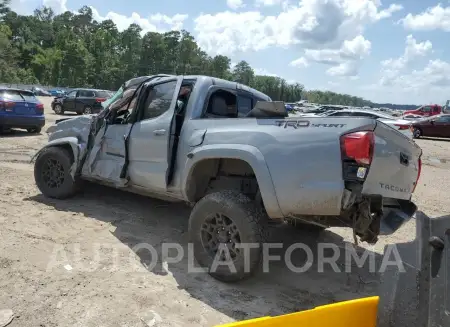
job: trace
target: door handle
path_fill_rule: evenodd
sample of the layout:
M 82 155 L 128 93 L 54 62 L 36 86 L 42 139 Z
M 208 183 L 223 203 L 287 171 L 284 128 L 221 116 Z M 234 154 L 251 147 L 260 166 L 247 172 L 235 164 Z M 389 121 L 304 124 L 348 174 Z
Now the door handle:
M 154 130 L 154 135 L 164 135 L 166 132 L 166 130 L 162 129 L 158 130 Z

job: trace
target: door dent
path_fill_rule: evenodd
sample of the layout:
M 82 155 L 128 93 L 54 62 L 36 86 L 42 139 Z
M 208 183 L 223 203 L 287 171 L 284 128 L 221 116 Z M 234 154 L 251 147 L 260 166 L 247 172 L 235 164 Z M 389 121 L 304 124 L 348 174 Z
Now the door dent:
M 202 144 L 204 140 L 207 130 L 205 129 L 203 130 L 195 130 L 192 134 L 188 141 L 189 146 L 198 146 Z

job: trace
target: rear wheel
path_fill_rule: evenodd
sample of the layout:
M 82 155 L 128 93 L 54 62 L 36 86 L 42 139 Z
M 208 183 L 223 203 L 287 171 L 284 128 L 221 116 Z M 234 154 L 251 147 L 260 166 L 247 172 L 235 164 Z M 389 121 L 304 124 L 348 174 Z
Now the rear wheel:
M 42 128 L 40 127 L 32 127 L 34 128 L 29 128 L 28 127 L 27 132 L 31 133 L 35 133 L 39 134 L 41 132 Z
M 194 248 L 194 255 L 200 266 L 207 268 L 210 275 L 223 282 L 235 282 L 249 277 L 256 271 L 261 260 L 262 244 L 266 238 L 265 234 L 267 221 L 267 217 L 260 208 L 258 208 L 252 200 L 239 192 L 228 190 L 207 194 L 193 208 L 189 221 L 189 236 Z M 249 245 L 249 249 L 243 248 Z
M 47 197 L 61 199 L 67 198 L 75 194 L 79 190 L 80 182 L 79 178 L 73 179 L 70 173 L 70 169 L 72 165 L 72 161 L 71 156 L 66 149 L 58 147 L 51 147 L 43 150 L 37 158 L 34 167 L 34 175 L 36 184 L 40 191 Z
M 421 129 L 418 128 L 414 128 L 413 133 L 413 137 L 415 138 L 419 138 L 422 136 L 422 132 Z
M 56 104 L 54 107 L 54 111 L 55 113 L 60 115 L 64 114 L 64 110 L 61 104 Z
M 92 114 L 92 107 L 90 106 L 86 106 L 83 111 L 83 114 Z

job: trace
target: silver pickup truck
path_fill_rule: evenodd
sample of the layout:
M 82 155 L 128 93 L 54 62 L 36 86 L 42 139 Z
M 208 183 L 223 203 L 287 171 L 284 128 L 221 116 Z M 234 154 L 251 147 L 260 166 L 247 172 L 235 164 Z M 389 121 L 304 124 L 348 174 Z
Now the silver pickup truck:
M 105 109 L 97 115 L 87 115 L 59 120 L 47 130 L 49 141 L 35 156 L 35 178 L 37 186 L 45 196 L 62 199 L 70 197 L 81 189 L 83 179 L 170 201 L 184 201 L 194 205 L 189 220 L 189 234 L 197 262 L 210 270 L 210 274 L 219 280 L 231 282 L 250 276 L 258 267 L 262 254 L 261 246 L 243 250 L 243 244 L 264 244 L 268 221 L 288 222 L 298 226 L 324 228 L 335 226 L 350 227 L 363 242 L 375 243 L 379 234 L 391 234 L 415 214 L 416 208 L 411 198 L 420 175 L 422 150 L 411 140 L 382 122 L 369 118 L 335 117 L 331 118 L 311 117 L 289 118 L 283 103 L 271 101 L 268 96 L 241 84 L 205 76 L 185 76 L 156 75 L 136 78 L 124 83 L 114 96 L 104 103 Z M 232 270 L 228 264 L 217 266 L 217 260 L 235 264 Z

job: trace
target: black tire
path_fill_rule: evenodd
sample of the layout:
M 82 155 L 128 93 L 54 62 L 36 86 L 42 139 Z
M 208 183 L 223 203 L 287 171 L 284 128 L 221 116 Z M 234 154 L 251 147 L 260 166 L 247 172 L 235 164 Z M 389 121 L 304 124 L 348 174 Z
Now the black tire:
M 193 245 L 195 258 L 201 267 L 207 268 L 210 275 L 218 280 L 225 282 L 235 282 L 249 277 L 255 273 L 261 261 L 262 254 L 262 244 L 267 238 L 267 216 L 250 198 L 236 191 L 227 190 L 217 192 L 208 194 L 195 205 L 191 213 L 189 221 L 189 237 L 190 241 Z M 249 255 L 247 268 L 243 249 L 237 253 L 233 259 L 235 270 L 225 265 L 219 264 L 213 272 L 214 254 L 204 247 L 204 232 L 201 227 L 205 227 L 209 219 L 219 213 L 232 222 L 239 234 L 240 244 L 251 243 L 260 245 L 256 248 L 250 248 L 247 252 Z M 209 235 L 215 235 L 215 232 L 210 234 Z
M 413 130 L 413 137 L 415 138 L 419 138 L 421 137 L 423 133 L 421 129 L 416 127 Z
M 55 104 L 53 109 L 55 113 L 59 115 L 63 115 L 64 113 L 64 109 L 62 105 L 60 104 Z
M 28 127 L 27 132 L 31 133 L 34 133 L 39 134 L 41 132 L 42 128 L 40 127 L 36 127 L 32 128 L 29 128 Z
M 43 195 L 50 198 L 63 199 L 73 196 L 79 190 L 81 181 L 77 178 L 74 180 L 70 174 L 70 170 L 72 163 L 71 156 L 66 149 L 59 147 L 51 147 L 43 150 L 38 156 L 35 162 L 34 169 L 34 174 L 36 185 Z M 59 167 L 59 179 L 57 178 L 60 184 L 49 182 L 49 177 L 46 177 L 46 172 L 53 173 L 55 165 Z M 53 166 L 52 169 L 48 164 L 50 159 Z M 48 185 L 50 184 L 55 184 L 52 186 Z
M 90 106 L 86 106 L 83 110 L 83 114 L 92 114 L 93 112 L 92 107 Z

